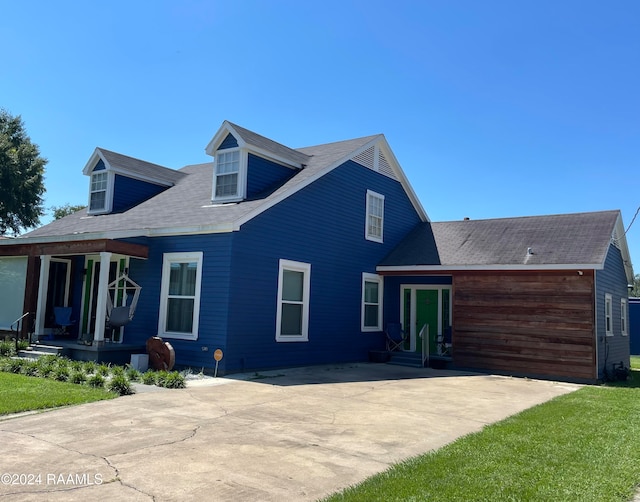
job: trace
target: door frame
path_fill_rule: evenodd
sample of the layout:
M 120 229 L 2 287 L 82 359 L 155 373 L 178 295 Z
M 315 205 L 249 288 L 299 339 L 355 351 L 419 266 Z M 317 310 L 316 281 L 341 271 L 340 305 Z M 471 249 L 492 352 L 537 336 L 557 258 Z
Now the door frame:
M 420 348 L 417 343 L 417 338 L 418 334 L 416 325 L 417 311 L 417 291 L 429 290 L 438 292 L 438 326 L 436 336 L 441 337 L 444 329 L 443 320 L 443 290 L 449 290 L 449 313 L 448 326 L 452 326 L 452 317 L 453 313 L 452 302 L 452 284 L 443 285 L 435 284 L 400 284 L 400 322 L 408 334 L 410 343 L 409 349 L 402 349 L 410 352 L 414 352 Z M 409 329 L 407 330 L 405 319 L 406 308 L 405 301 L 405 291 L 410 289 L 409 322 Z
M 96 269 L 96 265 L 100 263 L 100 255 L 85 255 L 83 283 L 80 318 L 79 325 L 79 336 L 83 337 L 89 333 L 91 324 L 91 317 L 95 308 L 93 290 L 94 292 L 95 282 L 99 279 L 95 273 Z M 112 254 L 110 263 L 116 263 L 116 278 L 129 267 L 129 257 L 122 255 Z M 113 341 L 116 343 L 122 343 L 124 332 L 124 326 L 119 329 L 119 339 Z M 117 306 L 118 300 L 113 304 Z

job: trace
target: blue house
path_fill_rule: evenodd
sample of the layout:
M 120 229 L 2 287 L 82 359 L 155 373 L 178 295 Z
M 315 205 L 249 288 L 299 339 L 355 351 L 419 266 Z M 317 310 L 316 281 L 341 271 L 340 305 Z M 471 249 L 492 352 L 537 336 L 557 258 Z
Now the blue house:
M 588 381 L 603 379 L 618 361 L 628 366 L 626 287 L 631 268 L 619 211 L 541 217 L 440 223 L 431 223 L 383 135 L 293 149 L 226 121 L 205 148 L 214 161 L 173 170 L 97 147 L 82 172 L 89 178 L 88 208 L 14 239 L 0 241 L 0 276 L 5 269 L 24 296 L 22 312 L 32 312 L 35 337 L 56 337 L 54 307 L 70 307 L 75 323 L 68 328 L 67 343 L 104 357 L 140 351 L 149 337 L 159 337 L 172 344 L 178 366 L 213 367 L 215 349 L 223 350 L 219 371 L 225 373 L 298 365 L 366 361 L 372 351 L 385 351 L 385 325 L 400 322 L 407 337 L 400 352 L 422 364 L 439 362 L 450 366 Z M 123 327 L 113 327 L 108 318 L 112 306 L 126 306 L 134 318 Z M 139 296 L 128 289 L 129 279 L 142 288 Z

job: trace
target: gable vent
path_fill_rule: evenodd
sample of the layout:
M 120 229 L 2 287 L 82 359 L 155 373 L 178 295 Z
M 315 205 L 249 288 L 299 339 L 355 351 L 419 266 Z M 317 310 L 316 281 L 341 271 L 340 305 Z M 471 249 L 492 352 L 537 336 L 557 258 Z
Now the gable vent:
M 378 167 L 378 171 L 383 174 L 397 181 L 397 178 L 390 165 L 382 152 L 380 150 L 379 154 Z
M 353 161 L 361 165 L 397 181 L 397 178 L 391 166 L 382 152 L 374 146 L 372 146 L 352 158 Z
M 352 160 L 370 169 L 375 170 L 374 164 L 375 152 L 375 147 L 373 146 L 355 156 Z

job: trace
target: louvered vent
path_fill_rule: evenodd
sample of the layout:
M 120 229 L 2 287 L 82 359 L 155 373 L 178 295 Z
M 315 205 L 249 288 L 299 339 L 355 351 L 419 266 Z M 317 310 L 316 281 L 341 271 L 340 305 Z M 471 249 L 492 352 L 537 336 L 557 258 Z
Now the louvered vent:
M 366 150 L 357 155 L 358 156 L 353 157 L 353 161 L 354 161 L 370 169 L 374 170 L 374 165 L 375 147 L 373 146 Z
M 379 152 L 378 167 L 378 171 L 383 174 L 395 180 L 398 180 L 390 165 L 381 151 Z
M 374 146 L 371 147 L 352 158 L 352 160 L 362 165 L 363 166 L 375 171 L 397 181 L 397 178 L 391 166 L 382 152 Z M 376 161 L 376 154 L 377 156 L 377 164 Z

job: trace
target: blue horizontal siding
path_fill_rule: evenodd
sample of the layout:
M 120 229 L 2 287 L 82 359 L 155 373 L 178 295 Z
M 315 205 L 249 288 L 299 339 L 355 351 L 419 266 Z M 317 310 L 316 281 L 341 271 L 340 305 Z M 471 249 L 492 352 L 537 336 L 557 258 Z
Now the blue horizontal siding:
M 612 374 L 613 365 L 621 362 L 628 368 L 630 363 L 630 336 L 621 336 L 621 298 L 628 298 L 627 281 L 622 257 L 619 249 L 610 244 L 604 268 L 596 271 L 596 326 L 598 353 L 598 378 L 603 379 L 605 367 Z M 613 336 L 606 336 L 605 313 L 605 296 L 608 292 L 612 297 L 612 316 Z
M 163 259 L 164 253 L 191 252 L 203 251 L 203 266 L 198 340 L 193 341 L 164 338 L 175 348 L 176 364 L 184 366 L 209 367 L 214 366 L 213 353 L 216 348 L 224 348 L 226 339 L 226 329 L 228 317 L 228 296 L 230 285 L 230 266 L 232 246 L 232 234 L 208 234 L 204 235 L 148 238 L 149 256 L 147 260 L 130 259 L 130 276 L 143 287 L 133 322 L 125 328 L 125 343 L 145 343 L 149 337 L 158 335 L 158 325 Z
M 234 235 L 229 326 L 225 370 L 230 372 L 297 365 L 367 360 L 369 349 L 380 348 L 383 333 L 362 333 L 360 328 L 362 272 L 375 273 L 376 266 L 420 220 L 399 183 L 352 162 L 347 162 L 247 223 Z M 275 342 L 276 324 L 278 268 L 280 259 L 292 260 L 311 264 L 311 282 L 308 342 Z M 365 240 L 366 194 L 368 189 L 385 195 L 384 244 Z
M 167 189 L 166 187 L 116 174 L 115 177 L 112 212 L 123 212 L 151 198 Z
M 296 173 L 296 170 L 288 168 L 279 164 L 248 153 L 247 184 L 247 198 L 251 199 L 257 196 L 264 196 L 266 192 L 274 190 L 283 184 Z

